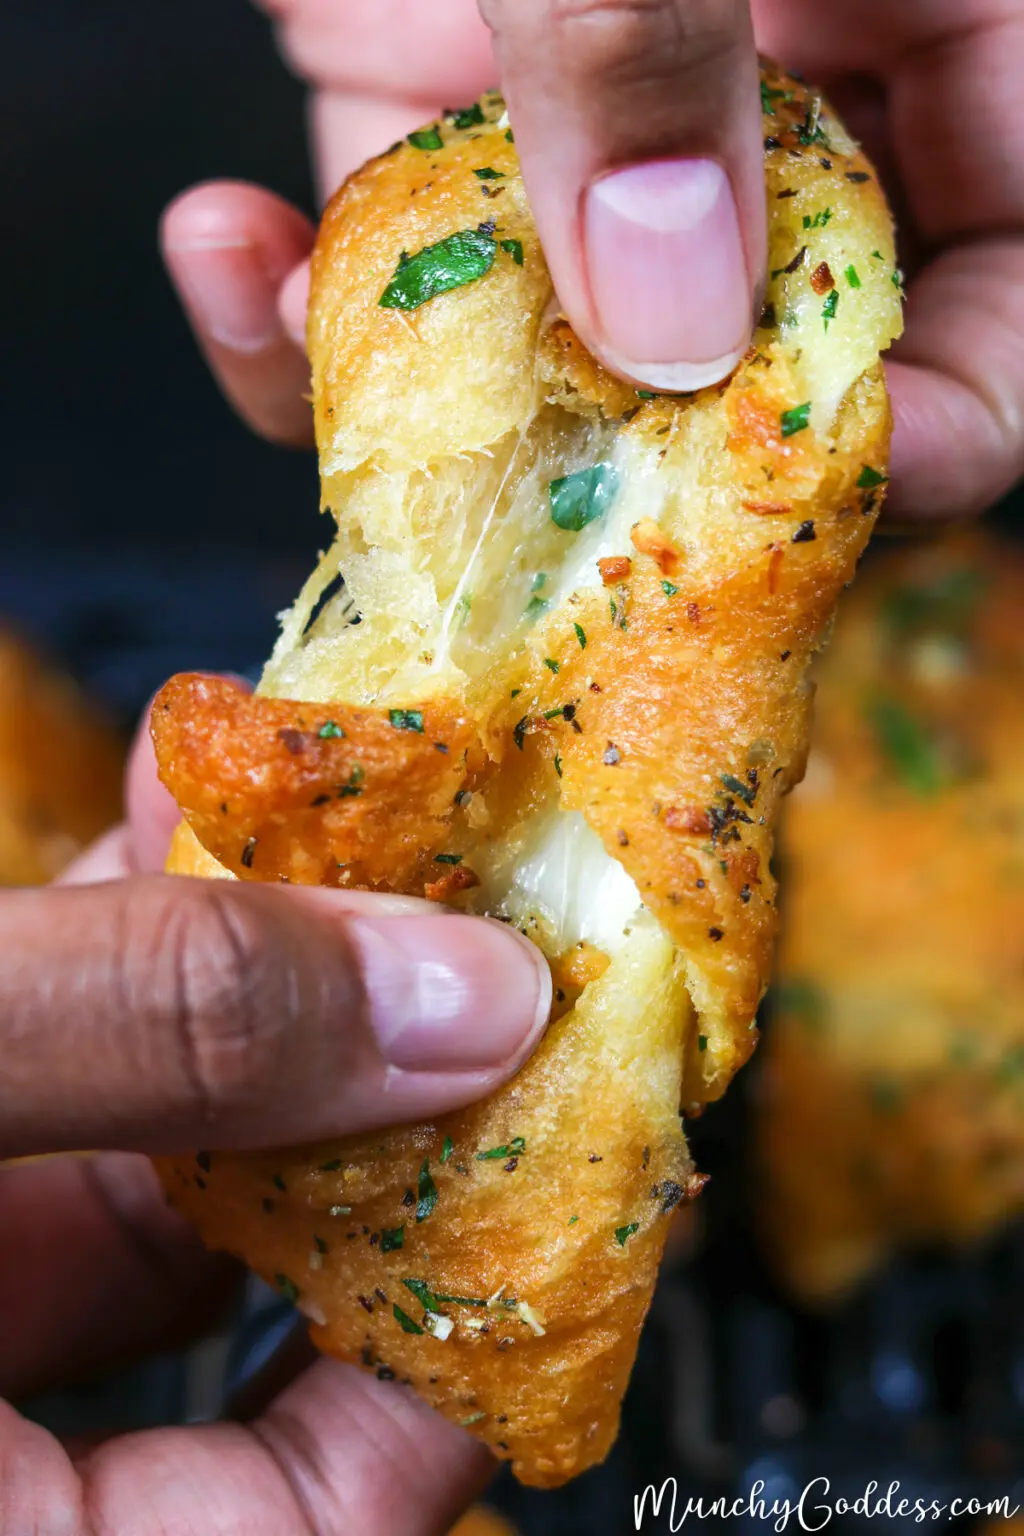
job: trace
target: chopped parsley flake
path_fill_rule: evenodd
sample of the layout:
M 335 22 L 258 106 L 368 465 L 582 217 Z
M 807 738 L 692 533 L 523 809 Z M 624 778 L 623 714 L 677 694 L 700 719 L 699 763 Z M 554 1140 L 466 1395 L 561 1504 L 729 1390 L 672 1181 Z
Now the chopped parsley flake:
M 439 853 L 434 856 L 434 862 L 450 865 L 457 865 L 461 863 L 464 856 L 460 853 Z
M 585 649 L 587 644 L 587 639 L 586 634 L 583 628 L 578 622 L 574 622 L 574 630 L 581 649 Z
M 438 1298 L 431 1290 L 426 1282 L 410 1277 L 403 1277 L 402 1283 L 426 1309 L 436 1311 L 440 1303 Z
M 618 1243 L 621 1247 L 625 1247 L 627 1240 L 639 1230 L 639 1222 L 632 1222 L 615 1229 L 615 1237 Z
M 480 1422 L 487 1417 L 486 1411 L 478 1411 L 471 1414 L 458 1422 L 459 1426 L 465 1428 Z
M 771 115 L 775 112 L 774 100 L 780 98 L 787 99 L 790 93 L 782 88 L 770 88 L 765 81 L 761 79 L 760 84 L 761 105 L 763 113 Z
M 505 138 L 507 142 L 511 143 L 515 142 L 513 130 L 510 128 L 505 131 Z
M 336 1172 L 342 1169 L 343 1164 L 341 1159 L 333 1159 L 318 1167 L 320 1172 Z
M 924 585 L 897 587 L 887 595 L 884 607 L 885 621 L 895 639 L 929 628 L 957 636 L 972 619 L 988 584 L 984 574 L 976 569 L 961 568 L 949 572 Z
M 521 1136 L 513 1137 L 511 1142 L 483 1152 L 478 1152 L 475 1156 L 477 1161 L 492 1160 L 503 1160 L 509 1157 L 522 1155 L 526 1150 L 526 1142 Z
M 832 217 L 832 207 L 827 207 L 812 215 L 803 215 L 802 225 L 805 230 L 823 228 L 828 224 Z
M 619 488 L 620 474 L 610 462 L 604 461 L 590 467 L 554 480 L 550 483 L 549 492 L 552 522 L 565 531 L 577 532 L 604 515 L 614 500 Z
M 422 734 L 424 730 L 423 712 L 413 709 L 390 709 L 389 714 L 389 720 L 392 727 L 397 729 L 417 732 Z
M 886 483 L 888 476 L 869 465 L 863 465 L 856 482 L 857 487 L 861 489 L 871 489 Z
M 668 596 L 672 596 L 678 594 L 679 588 L 666 578 L 661 583 L 663 592 Z
M 1007 1053 L 999 1063 L 996 1070 L 996 1076 L 1001 1084 L 1006 1085 L 1019 1081 L 1024 1074 L 1024 1047 L 1015 1044 Z
M 544 658 L 544 664 L 553 674 L 557 675 L 560 670 L 560 663 L 556 660 L 552 658 Z
M 524 250 L 521 240 L 509 238 L 500 241 L 500 245 L 503 250 L 511 256 L 515 264 L 521 268 L 524 264 Z
M 554 766 L 556 773 L 559 778 L 562 778 L 563 774 L 562 760 L 559 754 L 557 752 L 554 757 Z
M 827 296 L 822 307 L 822 317 L 825 330 L 827 331 L 830 320 L 834 319 L 837 313 L 839 298 L 839 293 L 838 289 L 832 289 Z
M 550 609 L 551 605 L 549 601 L 538 596 L 535 596 L 531 598 L 524 611 L 524 617 L 529 620 L 535 620 Z
M 645 390 L 637 389 L 635 392 L 638 399 L 649 401 L 658 398 L 654 392 Z
M 869 702 L 866 711 L 867 719 L 874 732 L 879 751 L 906 787 L 922 798 L 929 798 L 950 782 L 950 775 L 942 757 L 939 745 L 924 724 L 893 698 L 878 696 Z
M 809 401 L 782 412 L 780 417 L 781 427 L 781 434 L 783 438 L 789 437 L 806 428 L 809 424 L 809 417 L 812 403 Z
M 818 1028 L 823 1024 L 827 1010 L 826 997 L 820 987 L 812 981 L 796 977 L 779 983 L 773 990 L 774 1005 L 779 1009 L 798 1015 L 806 1026 L 813 1030 Z
M 362 793 L 361 785 L 365 775 L 363 768 L 358 764 L 354 764 L 351 769 L 348 783 L 340 787 L 338 792 L 339 798 L 355 797 Z
M 404 1245 L 404 1224 L 396 1228 L 382 1230 L 381 1237 L 381 1252 L 385 1253 L 401 1249 Z
M 698 1038 L 698 1051 L 702 1054 L 706 1052 L 708 1041 L 708 1036 L 699 1033 Z
M 424 1334 L 424 1329 L 410 1317 L 396 1302 L 393 1306 L 393 1314 L 403 1331 L 410 1334 L 420 1335 Z
M 500 179 L 504 179 L 504 173 L 498 171 L 491 167 L 484 167 L 480 168 L 475 168 L 473 173 L 480 181 L 487 181 Z
M 569 1218 L 567 1225 L 571 1226 L 575 1224 L 579 1221 L 578 1215 L 574 1215 Z
M 323 724 L 318 732 L 319 739 L 326 740 L 343 738 L 345 733 L 333 720 L 328 720 Z
M 738 797 L 749 807 L 753 806 L 757 792 L 756 787 L 752 784 L 744 782 L 730 772 L 720 775 L 722 786 Z
M 424 1159 L 418 1178 L 418 1199 L 415 1215 L 417 1224 L 424 1221 L 431 1215 L 437 1204 L 438 1198 L 438 1192 L 429 1171 L 429 1159 Z
M 410 311 L 418 308 L 440 294 L 463 286 L 484 276 L 493 264 L 497 248 L 493 237 L 478 230 L 464 230 L 452 234 L 434 245 L 424 248 L 411 257 L 405 256 L 400 260 L 394 276 L 384 290 L 378 302 L 380 307 Z
M 882 254 L 879 250 L 876 249 L 871 252 L 872 257 L 880 261 L 884 261 L 884 258 Z
M 325 1240 L 314 1233 L 314 1241 L 317 1252 L 325 1256 L 328 1252 L 328 1246 Z
M 473 126 L 483 125 L 484 121 L 483 111 L 479 103 L 474 103 L 471 107 L 460 109 L 454 109 L 445 115 L 451 117 L 455 127 L 459 129 L 466 129 Z
M 427 1310 L 436 1312 L 442 1305 L 487 1306 L 486 1298 L 474 1298 L 434 1292 L 426 1282 L 410 1277 L 404 1277 L 401 1282 Z
M 295 1283 L 286 1274 L 278 1273 L 274 1277 L 277 1288 L 286 1299 L 293 1304 L 299 1299 L 299 1290 Z
M 855 266 L 851 264 L 845 268 L 845 277 L 850 288 L 855 289 L 859 289 L 862 285 Z
M 444 1165 L 452 1156 L 454 1149 L 454 1144 L 452 1138 L 446 1135 L 443 1144 L 439 1162 Z
M 890 1080 L 878 1079 L 870 1086 L 870 1096 L 873 1109 L 883 1113 L 892 1113 L 899 1108 L 900 1094 L 899 1085 Z
M 428 151 L 439 150 L 443 148 L 443 142 L 438 125 L 429 128 L 418 130 L 408 135 L 408 141 L 413 147 L 422 151 Z

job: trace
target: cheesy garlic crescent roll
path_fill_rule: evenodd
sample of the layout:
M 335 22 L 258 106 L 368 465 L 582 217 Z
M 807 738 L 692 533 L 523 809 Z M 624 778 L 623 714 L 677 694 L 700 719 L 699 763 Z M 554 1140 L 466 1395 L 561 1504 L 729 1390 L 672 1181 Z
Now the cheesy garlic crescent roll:
M 901 329 L 891 221 L 871 168 L 816 93 L 768 68 L 762 82 L 772 277 L 752 349 L 726 384 L 685 397 L 653 397 L 603 373 L 559 316 L 519 175 L 513 132 L 497 94 L 421 130 L 349 179 L 326 211 L 314 259 L 308 334 L 324 505 L 339 534 L 290 613 L 256 696 L 204 676 L 174 679 L 153 711 L 160 769 L 186 815 L 170 867 L 219 877 L 351 886 L 415 894 L 516 923 L 550 960 L 557 999 L 545 1041 L 515 1079 L 488 1101 L 430 1124 L 271 1154 L 211 1154 L 162 1164 L 172 1197 L 212 1244 L 233 1250 L 300 1304 L 323 1350 L 410 1384 L 450 1419 L 471 1428 L 529 1484 L 556 1485 L 603 1458 L 611 1444 L 672 1209 L 698 1189 L 679 1114 L 718 1096 L 751 1052 L 777 917 L 770 859 L 780 798 L 802 774 L 810 697 L 807 669 L 878 514 L 891 418 L 878 354 Z

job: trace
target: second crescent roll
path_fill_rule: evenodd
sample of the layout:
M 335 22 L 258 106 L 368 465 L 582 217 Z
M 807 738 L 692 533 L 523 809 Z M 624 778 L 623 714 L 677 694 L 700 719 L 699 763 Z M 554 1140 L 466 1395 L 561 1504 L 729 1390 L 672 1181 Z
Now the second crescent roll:
M 603 373 L 559 315 L 526 200 L 504 104 L 496 94 L 415 134 L 349 180 L 326 211 L 313 263 L 309 334 L 324 510 L 337 519 L 337 535 L 289 616 L 256 696 L 204 676 L 176 678 L 158 699 L 153 727 L 163 775 L 186 815 L 171 867 L 224 878 L 291 881 L 408 892 L 516 923 L 553 967 L 556 1003 L 546 1040 L 516 1078 L 490 1100 L 432 1123 L 270 1154 L 208 1154 L 163 1164 L 170 1193 L 212 1244 L 236 1251 L 305 1310 L 322 1349 L 412 1386 L 450 1419 L 473 1430 L 527 1482 L 553 1486 L 601 1459 L 610 1447 L 672 1209 L 698 1189 L 679 1114 L 718 1096 L 753 1049 L 776 921 L 771 852 L 780 798 L 802 774 L 810 697 L 807 669 L 878 514 L 891 419 L 878 355 L 901 328 L 890 219 L 872 170 L 816 93 L 768 68 L 763 77 L 772 278 L 751 351 L 729 381 L 689 397 L 653 397 Z

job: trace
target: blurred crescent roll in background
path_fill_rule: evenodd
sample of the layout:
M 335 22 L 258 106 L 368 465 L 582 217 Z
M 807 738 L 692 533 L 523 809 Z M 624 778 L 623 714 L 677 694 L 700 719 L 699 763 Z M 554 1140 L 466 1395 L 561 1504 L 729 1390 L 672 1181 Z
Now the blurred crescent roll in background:
M 897 1247 L 970 1243 L 1019 1212 L 1024 1202 L 1024 638 L 1024 558 L 1012 544 L 978 533 L 872 553 L 819 668 L 814 743 L 805 781 L 786 809 L 783 844 L 784 910 L 777 985 L 760 1106 L 761 1223 L 777 1270 L 799 1297 L 816 1302 L 838 1299 Z
M 110 724 L 93 708 L 68 677 L 51 666 L 14 635 L 0 630 L 0 886 L 41 885 L 56 876 L 88 843 L 117 820 L 121 810 L 124 745 Z

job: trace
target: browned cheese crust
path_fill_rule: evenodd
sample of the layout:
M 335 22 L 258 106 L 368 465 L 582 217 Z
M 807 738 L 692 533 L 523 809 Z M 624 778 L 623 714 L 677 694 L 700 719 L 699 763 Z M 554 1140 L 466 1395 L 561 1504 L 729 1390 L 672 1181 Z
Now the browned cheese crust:
M 1002 1223 L 1024 1207 L 1024 790 L 1019 769 L 1024 747 L 1024 562 L 1016 550 L 988 536 L 892 550 L 870 563 L 841 618 L 818 678 L 815 742 L 808 777 L 786 812 L 784 846 L 784 907 L 777 1006 L 769 1039 L 761 1134 L 767 1185 L 761 1207 L 769 1249 L 782 1275 L 800 1296 L 815 1303 L 837 1299 L 897 1247 L 926 1242 L 967 1243 Z
M 154 726 L 162 771 L 210 858 L 182 833 L 175 858 L 206 873 L 405 890 L 517 922 L 551 961 L 557 993 L 552 1028 L 531 1063 L 495 1098 L 436 1124 L 271 1156 L 219 1156 L 164 1166 L 174 1198 L 213 1243 L 235 1251 L 305 1305 L 324 1349 L 410 1383 L 450 1418 L 468 1425 L 529 1482 L 553 1486 L 599 1460 L 610 1446 L 672 1208 L 697 1189 L 678 1114 L 718 1096 L 755 1046 L 754 1014 L 768 977 L 776 895 L 769 863 L 779 798 L 802 773 L 810 692 L 806 670 L 877 516 L 890 424 L 879 354 L 900 328 L 890 220 L 870 168 L 815 93 L 768 68 L 764 76 L 772 280 L 754 345 L 730 381 L 688 397 L 648 397 L 603 373 L 556 314 L 501 100 L 495 96 L 414 136 L 349 179 L 327 210 L 314 258 L 309 333 L 323 497 L 339 531 L 290 615 L 255 700 L 204 679 L 178 680 L 159 700 Z
M 123 747 L 113 730 L 88 704 L 68 678 L 50 668 L 16 638 L 0 633 L 0 885 L 36 885 L 50 880 L 95 837 L 114 823 L 120 814 Z

